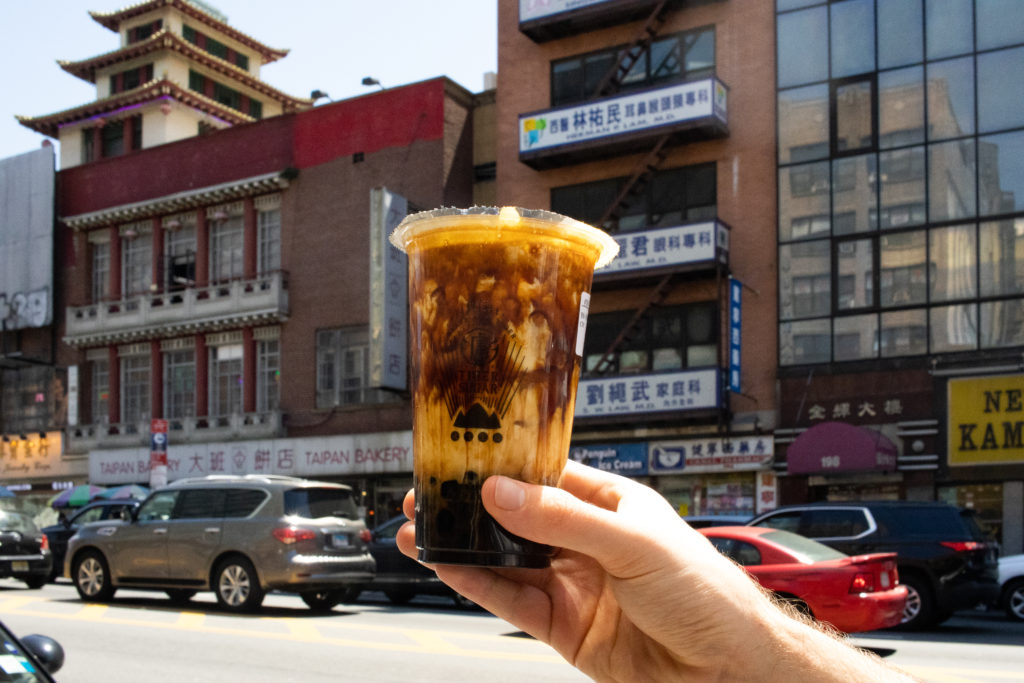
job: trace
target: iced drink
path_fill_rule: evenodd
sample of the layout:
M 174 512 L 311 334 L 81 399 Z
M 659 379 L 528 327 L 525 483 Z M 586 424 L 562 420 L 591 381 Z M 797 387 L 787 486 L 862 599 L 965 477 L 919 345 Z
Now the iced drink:
M 480 487 L 488 476 L 500 474 L 533 483 L 556 485 L 567 460 L 593 271 L 613 259 L 618 245 L 602 231 L 554 213 L 511 208 L 475 207 L 471 209 L 441 209 L 408 216 L 395 230 L 390 241 L 408 254 L 416 523 L 416 541 L 421 561 L 496 566 L 547 567 L 552 549 L 509 534 L 490 517 L 481 504 Z

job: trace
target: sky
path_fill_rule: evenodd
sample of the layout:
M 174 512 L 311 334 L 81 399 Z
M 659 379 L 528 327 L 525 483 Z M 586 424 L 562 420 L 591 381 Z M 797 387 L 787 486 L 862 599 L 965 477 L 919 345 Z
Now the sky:
M 229 25 L 271 47 L 291 50 L 287 57 L 262 67 L 261 79 L 289 95 L 306 97 L 316 88 L 338 100 L 366 94 L 375 88 L 361 85 L 362 78 L 372 76 L 387 88 L 445 75 L 474 93 L 484 89 L 484 72 L 497 72 L 497 0 L 205 0 L 228 18 Z M 46 138 L 18 123 L 14 115 L 41 116 L 96 100 L 95 86 L 62 70 L 57 60 L 78 61 L 118 49 L 118 36 L 90 18 L 88 11 L 110 12 L 137 4 L 140 0 L 0 0 L 0 57 L 4 66 L 0 82 L 0 159 L 37 149 Z

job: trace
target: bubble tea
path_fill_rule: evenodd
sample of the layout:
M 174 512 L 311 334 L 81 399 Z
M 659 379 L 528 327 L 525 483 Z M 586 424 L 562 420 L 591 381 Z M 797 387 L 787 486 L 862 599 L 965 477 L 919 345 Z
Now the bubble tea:
M 613 259 L 619 247 L 607 234 L 577 221 L 550 212 L 511 208 L 475 207 L 471 209 L 440 209 L 408 216 L 391 235 L 392 244 L 409 254 L 409 280 L 416 533 L 419 559 L 425 562 L 517 567 L 548 567 L 552 549 L 505 532 L 484 509 L 479 492 L 484 479 L 496 473 L 532 483 L 556 485 L 567 460 L 593 272 Z

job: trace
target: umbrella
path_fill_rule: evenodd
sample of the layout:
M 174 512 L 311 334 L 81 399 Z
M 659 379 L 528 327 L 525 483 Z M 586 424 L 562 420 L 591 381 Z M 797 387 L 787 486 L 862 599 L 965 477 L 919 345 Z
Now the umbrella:
M 151 492 L 148 488 L 134 484 L 129 484 L 108 489 L 99 494 L 97 497 L 103 499 L 143 499 Z
M 82 484 L 69 489 L 65 489 L 49 500 L 49 505 L 54 508 L 75 507 L 79 507 L 85 505 L 107 489 L 89 484 Z

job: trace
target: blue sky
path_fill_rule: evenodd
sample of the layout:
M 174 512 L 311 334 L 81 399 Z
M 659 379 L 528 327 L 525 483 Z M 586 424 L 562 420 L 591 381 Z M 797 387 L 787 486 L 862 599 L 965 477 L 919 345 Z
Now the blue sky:
M 445 75 L 475 93 L 483 89 L 483 73 L 497 70 L 497 0 L 207 0 L 237 29 L 270 46 L 292 50 L 288 56 L 263 68 L 261 78 L 277 88 L 294 96 L 308 96 L 312 89 L 324 90 L 335 100 L 366 94 L 372 89 L 360 84 L 364 76 L 372 76 L 388 87 Z M 5 66 L 0 99 L 0 158 L 37 149 L 45 138 L 16 122 L 14 115 L 39 116 L 95 100 L 95 86 L 71 75 L 56 65 L 58 60 L 78 61 L 117 49 L 119 37 L 90 18 L 88 11 L 110 12 L 135 4 L 138 0 L 0 0 L 0 58 Z

